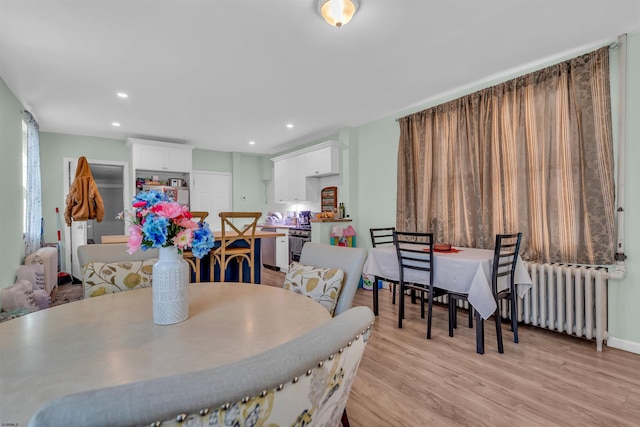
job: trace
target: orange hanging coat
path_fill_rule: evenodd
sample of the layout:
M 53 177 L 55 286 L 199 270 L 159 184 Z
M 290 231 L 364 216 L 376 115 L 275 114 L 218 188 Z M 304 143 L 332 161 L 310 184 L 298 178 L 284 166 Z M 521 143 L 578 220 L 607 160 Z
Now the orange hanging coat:
M 104 206 L 103 201 L 91 172 L 87 159 L 84 156 L 79 158 L 75 177 L 66 199 L 65 220 L 67 225 L 70 226 L 72 220 L 77 221 L 85 221 L 91 219 L 96 219 L 98 223 L 102 221 L 104 214 Z

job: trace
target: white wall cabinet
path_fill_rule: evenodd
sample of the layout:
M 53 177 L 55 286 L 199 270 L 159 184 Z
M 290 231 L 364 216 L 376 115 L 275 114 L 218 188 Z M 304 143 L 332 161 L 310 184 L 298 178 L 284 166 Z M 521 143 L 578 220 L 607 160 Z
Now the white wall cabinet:
M 283 203 L 288 201 L 289 193 L 289 159 L 285 159 L 274 162 L 274 195 L 275 201 L 279 203 Z
M 305 170 L 304 155 L 289 157 L 274 161 L 274 194 L 275 202 L 280 203 L 296 203 L 306 201 L 315 201 L 319 198 L 317 181 L 308 179 L 305 175 Z
M 274 171 L 273 175 L 274 185 L 274 202 L 282 203 L 314 202 L 319 200 L 319 182 L 317 178 L 339 174 L 340 169 L 339 156 L 339 147 L 336 142 L 330 141 L 322 144 L 270 159 L 274 162 Z
M 332 145 L 315 150 L 304 154 L 305 158 L 305 175 L 308 177 L 321 177 L 340 174 L 339 149 L 337 146 Z
M 178 148 L 171 147 L 164 145 L 155 145 L 144 143 L 132 143 L 132 161 L 134 169 L 155 171 L 172 172 L 183 172 L 187 173 L 191 172 L 192 166 L 192 147 Z

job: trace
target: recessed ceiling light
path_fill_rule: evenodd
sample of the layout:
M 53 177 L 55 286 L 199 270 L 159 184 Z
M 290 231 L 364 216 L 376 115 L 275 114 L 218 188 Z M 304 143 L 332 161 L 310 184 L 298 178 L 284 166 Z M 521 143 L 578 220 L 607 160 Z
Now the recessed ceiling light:
M 293 128 L 293 124 L 290 123 L 285 126 L 288 128 Z
M 255 145 L 255 141 L 249 141 L 250 146 L 251 145 Z
M 112 122 L 112 126 L 116 127 L 120 127 L 122 125 L 118 122 Z
M 118 92 L 117 95 L 120 98 L 128 98 L 128 94 L 123 92 Z

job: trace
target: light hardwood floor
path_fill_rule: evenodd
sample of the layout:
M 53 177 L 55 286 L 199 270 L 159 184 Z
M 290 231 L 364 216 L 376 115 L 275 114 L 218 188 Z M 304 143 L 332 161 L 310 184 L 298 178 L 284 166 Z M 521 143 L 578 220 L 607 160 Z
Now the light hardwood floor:
M 448 336 L 447 309 L 442 306 L 435 306 L 431 340 L 426 340 L 426 319 L 419 319 L 419 305 L 406 304 L 407 313 L 403 329 L 397 329 L 397 304 L 392 306 L 390 293 L 386 290 L 380 290 L 380 312 L 359 368 L 347 405 L 351 427 L 455 426 L 640 426 L 640 355 L 605 347 L 602 353 L 596 352 L 594 342 L 528 326 L 519 326 L 520 344 L 515 344 L 507 323 L 503 323 L 505 354 L 498 354 L 495 336 L 495 327 L 491 320 L 485 323 L 485 355 L 476 355 L 474 330 L 467 327 L 466 312 L 459 310 L 458 328 L 452 338 Z M 285 274 L 263 269 L 263 284 L 280 287 Z M 371 292 L 359 289 L 354 304 L 372 307 Z

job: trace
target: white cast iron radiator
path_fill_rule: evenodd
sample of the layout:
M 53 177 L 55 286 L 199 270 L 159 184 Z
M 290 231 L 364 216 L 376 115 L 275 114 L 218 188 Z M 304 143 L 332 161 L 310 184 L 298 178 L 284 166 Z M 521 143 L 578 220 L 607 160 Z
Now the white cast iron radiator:
M 603 342 L 608 338 L 607 319 L 607 296 L 608 272 L 606 268 L 591 266 L 581 266 L 561 264 L 541 264 L 524 262 L 533 282 L 532 289 L 526 295 L 524 299 L 518 299 L 518 306 L 519 321 L 536 326 L 589 339 L 595 338 L 597 351 L 602 351 Z M 508 305 L 504 299 L 501 308 L 502 316 L 508 318 Z

